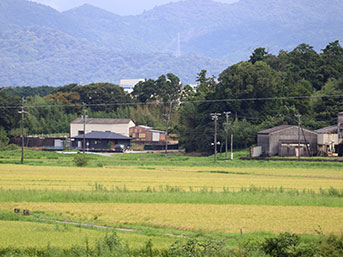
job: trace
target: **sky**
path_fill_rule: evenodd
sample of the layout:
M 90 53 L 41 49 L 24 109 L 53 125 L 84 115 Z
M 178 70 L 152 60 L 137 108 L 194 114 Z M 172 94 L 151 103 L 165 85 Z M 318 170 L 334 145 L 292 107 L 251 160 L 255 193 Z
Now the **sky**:
M 31 0 L 31 1 L 40 3 L 51 7 L 60 11 L 64 11 L 81 5 L 87 3 L 101 8 L 120 15 L 134 15 L 141 14 L 145 10 L 149 10 L 159 5 L 165 4 L 171 2 L 176 2 L 180 0 Z M 239 0 L 214 0 L 218 2 L 229 3 L 236 2 Z

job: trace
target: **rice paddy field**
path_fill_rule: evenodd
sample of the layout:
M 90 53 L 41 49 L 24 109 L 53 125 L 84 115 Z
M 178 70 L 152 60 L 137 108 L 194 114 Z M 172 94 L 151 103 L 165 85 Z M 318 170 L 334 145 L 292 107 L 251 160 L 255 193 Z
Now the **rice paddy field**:
M 87 167 L 76 167 L 72 161 L 75 155 L 27 151 L 25 165 L 20 165 L 20 151 L 0 152 L 0 248 L 12 247 L 19 248 L 51 246 L 61 248 L 87 244 L 92 247 L 101 235 L 114 231 L 132 248 L 141 247 L 149 240 L 159 249 L 168 248 L 177 240 L 183 241 L 192 238 L 218 238 L 228 240 L 233 248 L 238 242 L 232 238 L 259 238 L 286 232 L 295 233 L 304 237 L 316 237 L 317 233 L 343 235 L 343 163 L 281 162 L 245 161 L 240 160 L 228 161 L 221 156 L 215 166 L 211 157 L 193 157 L 175 154 L 118 154 L 111 156 L 90 155 Z M 31 215 L 25 216 L 12 213 L 15 208 L 29 210 Z M 247 153 L 239 152 L 236 157 Z

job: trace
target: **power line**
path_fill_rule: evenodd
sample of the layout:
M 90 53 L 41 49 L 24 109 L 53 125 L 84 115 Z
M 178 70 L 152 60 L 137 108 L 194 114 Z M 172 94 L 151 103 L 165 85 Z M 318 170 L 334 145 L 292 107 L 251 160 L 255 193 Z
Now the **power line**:
M 179 101 L 179 104 L 192 103 L 210 103 L 229 102 L 233 102 L 256 101 L 266 101 L 289 100 L 302 100 L 307 99 L 330 98 L 343 98 L 343 95 L 326 95 L 322 96 L 296 96 L 278 97 L 256 98 L 238 98 L 224 99 L 202 100 L 187 100 Z M 134 103 L 130 102 L 118 103 L 110 103 L 90 104 L 86 104 L 86 107 L 105 106 L 127 106 L 150 105 L 159 105 L 168 104 L 171 102 L 169 101 L 165 102 L 138 102 Z M 77 104 L 58 104 L 36 105 L 26 105 L 25 108 L 42 108 L 65 107 L 82 107 L 81 103 Z M 6 106 L 0 106 L 0 109 L 13 109 L 20 108 L 22 105 L 10 105 Z

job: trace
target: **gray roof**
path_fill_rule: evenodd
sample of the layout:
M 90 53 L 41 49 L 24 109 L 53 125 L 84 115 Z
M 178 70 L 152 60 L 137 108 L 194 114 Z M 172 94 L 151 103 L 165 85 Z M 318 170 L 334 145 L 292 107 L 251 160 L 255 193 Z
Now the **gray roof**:
M 290 128 L 291 127 L 296 127 L 293 125 L 282 125 L 278 126 L 266 129 L 259 132 L 257 133 L 260 134 L 270 134 L 274 132 Z
M 132 138 L 119 134 L 111 132 L 91 131 L 93 132 L 91 132 L 86 134 L 85 137 L 87 139 L 100 139 L 119 140 L 131 140 Z M 83 135 L 82 134 L 75 137 L 73 138 L 75 139 L 83 139 Z
M 129 124 L 131 120 L 132 119 L 114 119 L 96 118 L 87 118 L 86 120 L 86 124 Z M 83 124 L 83 119 L 81 118 L 77 118 L 70 123 L 73 124 Z
M 296 125 L 282 125 L 278 126 L 271 128 L 263 130 L 257 133 L 259 134 L 263 134 L 267 135 L 277 132 L 287 129 L 292 128 L 296 128 L 297 130 L 298 126 Z M 303 130 L 308 132 L 310 133 L 317 134 L 317 132 L 315 131 L 311 131 L 313 130 L 306 129 L 302 127 Z
M 337 125 L 333 125 L 331 126 L 325 127 L 314 131 L 317 133 L 320 134 L 337 134 L 338 132 L 338 127 Z

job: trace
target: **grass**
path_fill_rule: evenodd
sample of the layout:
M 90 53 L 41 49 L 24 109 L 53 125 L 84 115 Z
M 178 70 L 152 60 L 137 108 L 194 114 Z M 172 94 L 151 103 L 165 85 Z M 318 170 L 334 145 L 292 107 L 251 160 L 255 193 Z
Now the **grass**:
M 89 167 L 118 166 L 138 166 L 142 167 L 147 166 L 168 166 L 209 167 L 238 167 L 255 168 L 259 167 L 278 168 L 281 164 L 283 168 L 289 168 L 334 169 L 342 167 L 343 163 L 318 163 L 290 161 L 281 162 L 251 161 L 244 161 L 239 159 L 239 157 L 249 155 L 247 150 L 236 151 L 234 155 L 234 161 L 225 160 L 224 154 L 219 154 L 217 164 L 213 164 L 213 156 L 205 157 L 198 157 L 186 156 L 182 154 L 115 154 L 111 157 L 108 157 L 96 155 L 86 155 L 90 158 Z M 76 156 L 72 154 L 61 154 L 54 152 L 47 152 L 27 150 L 25 152 L 25 164 L 37 166 L 75 166 L 72 159 Z M 21 153 L 20 149 L 15 151 L 0 151 L 0 163 L 5 164 L 20 164 Z
M 42 190 L 0 190 L 0 202 L 36 202 L 85 203 L 157 203 L 180 204 L 216 204 L 220 205 L 229 204 L 252 205 L 285 206 L 314 206 L 337 207 L 343 207 L 343 191 L 332 188 L 327 190 L 322 190 L 319 194 L 313 191 L 303 190 L 291 190 L 287 191 L 281 188 L 257 188 L 253 186 L 247 188 L 243 188 L 238 192 L 231 192 L 224 188 L 224 192 L 213 192 L 209 189 L 205 187 L 202 191 L 196 192 L 181 192 L 176 188 L 169 188 L 168 191 L 148 191 L 105 191 L 101 190 L 95 191 L 64 191 Z
M 175 242 L 175 238 L 168 235 L 164 232 L 147 229 L 135 233 L 127 232 L 122 232 L 115 229 L 103 229 L 91 227 L 83 227 L 75 225 L 56 223 L 42 220 L 44 217 L 41 212 L 32 215 L 28 217 L 18 215 L 4 211 L 0 211 L 0 248 L 35 248 L 42 249 L 48 246 L 64 249 L 68 249 L 74 246 L 81 246 L 88 242 L 90 247 L 94 247 L 96 240 L 108 233 L 115 232 L 122 240 L 127 241 L 130 248 L 141 248 L 150 239 L 157 249 L 161 249 L 168 248 L 171 244 Z

